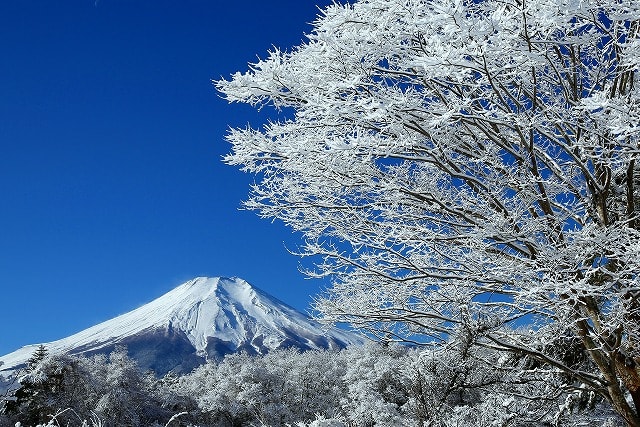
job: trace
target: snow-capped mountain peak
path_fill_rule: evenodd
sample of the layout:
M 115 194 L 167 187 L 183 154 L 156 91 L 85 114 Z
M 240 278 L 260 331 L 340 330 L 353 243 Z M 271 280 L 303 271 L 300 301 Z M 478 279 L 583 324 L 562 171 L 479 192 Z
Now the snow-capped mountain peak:
M 127 345 L 130 353 L 144 368 L 151 368 L 160 374 L 172 369 L 187 370 L 210 358 L 218 358 L 226 354 L 238 351 L 246 351 L 253 354 L 263 354 L 274 349 L 284 347 L 296 347 L 302 349 L 341 348 L 354 344 L 362 344 L 362 339 L 346 331 L 325 328 L 289 306 L 238 278 L 215 278 L 199 277 L 184 283 L 153 301 L 127 313 L 89 328 L 66 338 L 45 344 L 51 353 L 88 354 L 108 352 L 117 345 Z M 0 369 L 11 370 L 25 363 L 38 346 L 27 346 L 0 358 L 4 365 Z

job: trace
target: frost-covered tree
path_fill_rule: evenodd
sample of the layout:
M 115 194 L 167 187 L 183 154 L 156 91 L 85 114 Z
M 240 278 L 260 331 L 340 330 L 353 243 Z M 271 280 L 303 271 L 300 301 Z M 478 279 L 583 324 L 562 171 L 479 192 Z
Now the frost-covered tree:
M 135 362 L 127 356 L 126 349 L 118 347 L 107 356 L 101 354 L 88 358 L 62 354 L 50 355 L 43 351 L 36 352 L 27 365 L 25 372 L 18 377 L 18 387 L 6 398 L 5 403 L 0 409 L 0 426 L 13 425 L 17 422 L 24 426 L 47 425 L 81 425 L 122 426 L 150 426 L 163 425 L 174 416 L 194 407 L 189 400 L 172 393 L 170 385 L 173 381 L 169 378 L 158 380 L 150 373 L 141 372 Z
M 141 426 L 152 425 L 160 420 L 167 419 L 171 417 L 161 406 L 157 394 L 154 390 L 155 378 L 150 372 L 142 372 L 136 362 L 128 356 L 126 348 L 117 346 L 114 351 L 109 354 L 108 359 L 103 356 L 98 356 L 91 360 L 93 366 L 91 373 L 94 397 L 92 401 L 94 405 L 94 410 L 104 421 L 104 426 Z
M 345 360 L 337 353 L 329 351 L 310 351 L 302 353 L 294 349 L 273 351 L 265 356 L 253 357 L 246 354 L 237 354 L 229 355 L 219 363 L 209 363 L 198 368 L 188 375 L 184 376 L 172 387 L 179 396 L 194 396 L 199 407 L 207 416 L 203 417 L 214 425 L 236 426 L 253 424 L 275 426 L 293 425 L 297 422 L 312 421 L 319 415 L 330 417 L 340 412 L 340 401 L 347 392 L 343 382 Z
M 81 412 L 86 409 L 84 403 L 86 398 L 83 392 L 86 384 L 81 377 L 81 368 L 77 359 L 66 356 L 50 356 L 44 346 L 40 346 L 29 360 L 25 372 L 18 377 L 19 387 L 12 391 L 12 395 L 1 412 L 12 418 L 16 419 L 28 426 L 50 421 L 53 415 L 67 408 L 75 408 Z M 71 413 L 61 415 L 57 421 L 63 422 L 67 421 Z
M 27 361 L 27 367 L 26 365 L 27 372 L 34 371 L 39 363 L 46 358 L 48 354 L 48 350 L 44 344 L 40 344 L 31 356 Z
M 407 420 L 403 419 L 401 408 L 408 400 L 406 386 L 407 380 L 403 377 L 400 358 L 405 354 L 398 348 L 381 348 L 376 345 L 370 345 L 363 348 L 354 348 L 343 352 L 347 368 L 343 379 L 348 391 L 342 399 L 341 406 L 349 425 L 356 427 L 364 427 L 380 425 L 386 426 L 406 424 Z
M 262 127 L 231 130 L 227 140 L 234 146 L 226 161 L 258 176 L 246 206 L 266 217 L 280 219 L 306 237 L 300 254 L 320 256 L 319 266 L 311 274 L 333 278 L 332 286 L 316 305 L 327 321 L 348 322 L 386 339 L 425 342 L 448 339 L 458 327 L 476 330 L 476 344 L 525 355 L 569 376 L 577 387 L 583 385 L 605 397 L 629 425 L 640 425 L 640 291 L 638 273 L 640 269 L 640 87 L 637 74 L 640 65 L 639 0 L 362 0 L 350 5 L 333 4 L 324 10 L 305 42 L 289 51 L 275 49 L 245 72 L 215 83 L 228 101 L 275 107 L 284 115 Z M 593 368 L 585 372 L 555 355 L 540 336 L 574 340 Z

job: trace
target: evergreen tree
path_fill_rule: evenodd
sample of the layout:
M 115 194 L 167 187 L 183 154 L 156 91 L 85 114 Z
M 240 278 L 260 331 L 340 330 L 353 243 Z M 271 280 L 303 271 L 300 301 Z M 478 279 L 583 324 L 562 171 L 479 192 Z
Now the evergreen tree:
M 44 345 L 40 345 L 27 362 L 26 370 L 26 374 L 19 379 L 20 386 L 13 394 L 13 399 L 5 401 L 4 413 L 18 415 L 23 423 L 30 425 L 34 425 L 46 421 L 53 412 L 51 397 L 59 392 L 63 379 L 63 373 L 60 366 L 45 366 L 45 363 L 48 359 L 48 351 Z
M 33 371 L 40 362 L 45 359 L 48 354 L 48 350 L 44 344 L 40 344 L 34 352 L 27 362 L 27 372 Z

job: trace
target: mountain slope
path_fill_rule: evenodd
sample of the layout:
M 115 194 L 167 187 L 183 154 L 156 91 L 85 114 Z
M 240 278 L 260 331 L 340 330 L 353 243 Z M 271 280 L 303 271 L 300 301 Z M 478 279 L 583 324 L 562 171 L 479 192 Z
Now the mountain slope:
M 236 351 L 245 351 L 251 354 L 262 354 L 278 348 L 293 347 L 303 350 L 316 349 L 336 349 L 362 343 L 362 339 L 345 331 L 325 328 L 289 306 L 238 278 L 208 278 L 200 277 L 187 282 L 144 306 L 63 339 L 44 344 L 52 354 L 62 353 L 87 355 L 110 352 L 116 345 L 126 345 L 131 356 L 135 358 L 143 368 L 149 368 L 161 375 L 171 370 L 181 372 L 187 371 L 209 359 L 215 359 Z M 0 358 L 0 372 L 14 370 L 24 364 L 38 346 L 32 344 Z

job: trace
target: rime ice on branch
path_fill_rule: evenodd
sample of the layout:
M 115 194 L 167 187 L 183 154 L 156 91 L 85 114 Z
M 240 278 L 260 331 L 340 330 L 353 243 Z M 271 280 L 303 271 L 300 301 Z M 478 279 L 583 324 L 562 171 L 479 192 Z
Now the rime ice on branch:
M 260 128 L 232 129 L 227 140 L 234 146 L 226 161 L 258 176 L 246 206 L 266 217 L 280 219 L 307 238 L 300 254 L 319 256 L 320 264 L 310 275 L 331 276 L 334 284 L 316 305 L 327 321 L 348 322 L 386 339 L 424 342 L 447 339 L 463 330 L 474 337 L 474 344 L 527 355 L 605 397 L 629 425 L 640 425 L 640 291 L 638 275 L 640 268 L 640 121 L 638 69 L 640 63 L 639 0 L 505 0 L 468 1 L 369 0 L 343 6 L 334 4 L 322 12 L 306 42 L 288 51 L 272 50 L 267 58 L 215 85 L 229 101 L 284 109 L 293 113 Z M 574 340 L 588 361 L 579 366 L 551 352 L 557 340 Z

